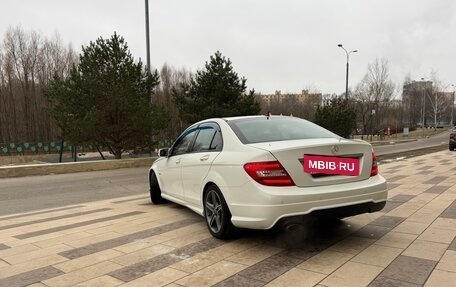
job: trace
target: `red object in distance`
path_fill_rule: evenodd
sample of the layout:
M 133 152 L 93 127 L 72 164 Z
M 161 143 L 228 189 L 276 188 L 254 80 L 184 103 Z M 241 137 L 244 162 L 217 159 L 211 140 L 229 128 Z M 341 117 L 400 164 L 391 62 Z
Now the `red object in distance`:
M 314 174 L 331 174 L 338 175 L 359 176 L 360 169 L 359 158 L 341 157 L 329 156 L 311 155 L 304 155 L 304 159 L 303 164 L 304 168 L 304 172 Z

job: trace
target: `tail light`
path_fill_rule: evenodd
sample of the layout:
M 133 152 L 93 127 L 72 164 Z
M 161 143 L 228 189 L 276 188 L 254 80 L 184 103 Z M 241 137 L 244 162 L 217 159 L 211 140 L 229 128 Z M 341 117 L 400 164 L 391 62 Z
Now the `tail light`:
M 376 155 L 373 152 L 372 154 L 372 161 L 371 174 L 369 175 L 374 176 L 378 174 L 378 164 Z
M 248 163 L 244 165 L 244 170 L 257 182 L 264 185 L 271 186 L 293 186 L 295 185 L 293 181 L 287 172 L 283 167 L 278 161 L 268 161 L 264 162 L 254 162 Z

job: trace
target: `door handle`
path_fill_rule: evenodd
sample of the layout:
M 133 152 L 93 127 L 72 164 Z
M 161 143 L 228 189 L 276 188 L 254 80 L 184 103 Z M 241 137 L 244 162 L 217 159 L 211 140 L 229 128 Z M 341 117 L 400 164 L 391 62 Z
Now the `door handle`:
M 200 159 L 200 161 L 205 161 L 209 159 L 209 155 L 204 155 L 206 156 L 202 156 Z
M 181 160 L 180 158 L 175 161 L 176 164 L 180 164 Z

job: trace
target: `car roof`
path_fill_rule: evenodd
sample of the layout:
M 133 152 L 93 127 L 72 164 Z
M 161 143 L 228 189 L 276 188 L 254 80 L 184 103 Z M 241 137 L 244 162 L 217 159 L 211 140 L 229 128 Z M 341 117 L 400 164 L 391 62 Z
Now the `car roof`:
M 222 118 L 223 120 L 228 121 L 243 119 L 260 118 L 264 118 L 268 116 L 265 115 L 256 115 L 252 116 L 244 116 L 230 117 L 226 117 Z M 288 117 L 290 116 L 275 115 L 271 115 L 268 117 L 272 118 L 279 118 Z

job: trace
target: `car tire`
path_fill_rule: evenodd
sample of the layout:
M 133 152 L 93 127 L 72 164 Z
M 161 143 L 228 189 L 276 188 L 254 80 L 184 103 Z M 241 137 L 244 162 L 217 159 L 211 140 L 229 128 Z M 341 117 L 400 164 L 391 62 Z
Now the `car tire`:
M 161 194 L 161 190 L 156 176 L 154 172 L 152 171 L 150 174 L 149 180 L 150 188 L 150 195 L 151 201 L 155 204 L 161 204 L 166 202 L 166 200 L 162 198 Z
M 234 237 L 238 231 L 236 227 L 232 224 L 231 219 L 231 213 L 221 192 L 218 187 L 214 185 L 209 185 L 205 193 L 203 202 L 204 204 L 204 215 L 208 229 L 212 236 L 221 239 L 228 239 Z
M 453 146 L 449 146 L 449 150 L 452 151 L 454 151 L 455 147 Z

